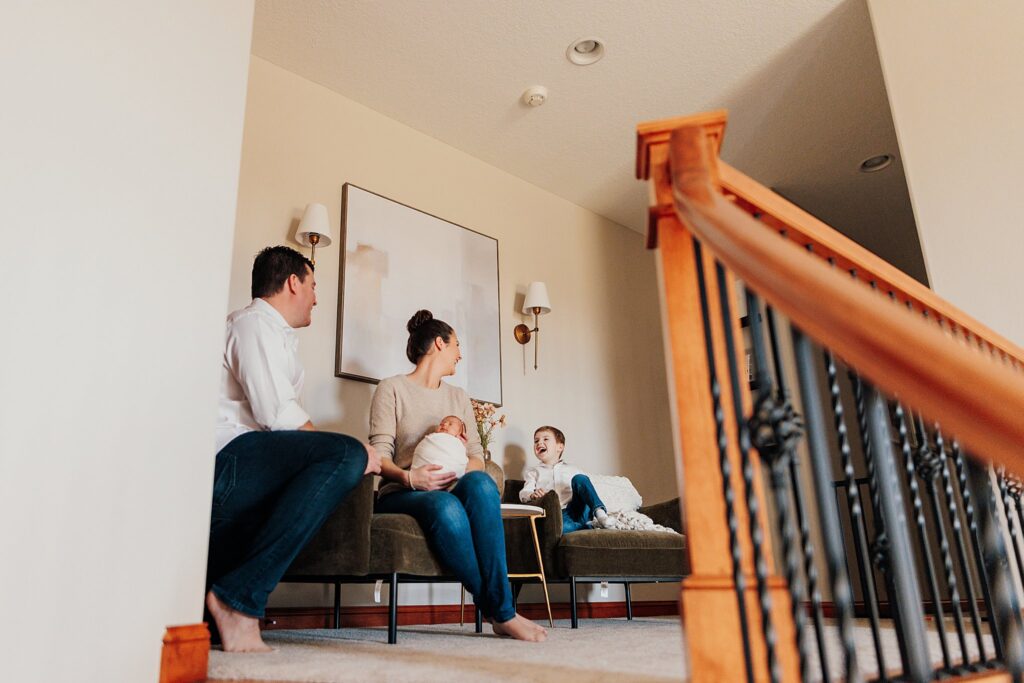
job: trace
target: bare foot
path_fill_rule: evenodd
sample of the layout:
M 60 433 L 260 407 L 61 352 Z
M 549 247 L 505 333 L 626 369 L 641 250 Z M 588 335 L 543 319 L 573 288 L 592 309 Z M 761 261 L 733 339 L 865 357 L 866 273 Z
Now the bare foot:
M 547 633 L 544 628 L 517 614 L 514 618 L 505 622 L 492 622 L 492 627 L 495 634 L 531 642 L 543 642 L 547 638 Z
M 224 652 L 270 652 L 274 650 L 265 644 L 261 637 L 258 619 L 234 610 L 219 599 L 211 589 L 206 598 L 206 605 L 214 619 L 221 636 Z

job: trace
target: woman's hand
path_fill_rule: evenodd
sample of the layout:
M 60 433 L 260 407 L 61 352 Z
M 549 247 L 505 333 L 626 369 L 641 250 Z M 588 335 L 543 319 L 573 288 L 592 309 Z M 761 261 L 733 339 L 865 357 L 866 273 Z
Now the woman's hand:
M 530 499 L 532 501 L 536 501 L 542 498 L 547 493 L 546 489 L 541 488 L 536 490 L 531 494 Z
M 410 488 L 419 491 L 430 491 L 439 490 L 445 488 L 453 482 L 457 478 L 454 472 L 448 471 L 442 471 L 442 465 L 433 464 L 426 465 L 408 470 L 408 481 Z

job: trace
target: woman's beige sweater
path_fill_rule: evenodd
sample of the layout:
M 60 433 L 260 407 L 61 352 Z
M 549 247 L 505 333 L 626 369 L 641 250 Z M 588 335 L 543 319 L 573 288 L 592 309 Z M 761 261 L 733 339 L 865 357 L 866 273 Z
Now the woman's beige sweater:
M 469 457 L 482 457 L 483 451 L 477 430 L 471 403 L 467 393 L 464 389 L 450 385 L 442 381 L 438 389 L 429 389 L 416 384 L 405 375 L 397 375 L 383 380 L 378 384 L 371 403 L 369 441 L 382 457 L 391 458 L 398 467 L 408 469 L 412 463 L 414 450 L 424 436 L 435 431 L 441 420 L 450 414 L 460 417 L 466 425 L 467 453 Z M 380 488 L 380 496 L 405 487 L 397 482 L 387 482 Z

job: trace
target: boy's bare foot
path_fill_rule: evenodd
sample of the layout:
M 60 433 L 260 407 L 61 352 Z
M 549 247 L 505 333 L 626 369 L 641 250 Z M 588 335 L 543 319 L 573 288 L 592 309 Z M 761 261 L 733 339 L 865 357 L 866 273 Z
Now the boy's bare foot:
M 514 618 L 505 622 L 492 622 L 492 627 L 495 634 L 531 642 L 542 642 L 546 639 L 547 633 L 545 629 L 537 624 L 517 614 Z
M 258 619 L 234 610 L 219 599 L 211 589 L 206 598 L 206 605 L 214 619 L 221 636 L 224 652 L 270 652 L 274 650 L 265 644 L 261 637 Z

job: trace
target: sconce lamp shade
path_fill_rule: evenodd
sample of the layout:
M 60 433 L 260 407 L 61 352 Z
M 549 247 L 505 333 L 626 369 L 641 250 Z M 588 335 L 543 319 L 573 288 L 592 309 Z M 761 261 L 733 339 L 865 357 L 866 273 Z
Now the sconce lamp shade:
M 539 308 L 539 314 L 546 314 L 552 311 L 545 283 L 543 282 L 532 282 L 528 287 L 523 306 L 522 313 L 527 315 L 532 314 L 534 308 Z
M 305 246 L 313 246 L 313 241 L 309 239 L 311 234 L 316 234 L 320 236 L 316 246 L 323 247 L 330 245 L 332 241 L 327 207 L 318 203 L 310 203 L 306 207 L 296 233 L 296 241 Z

